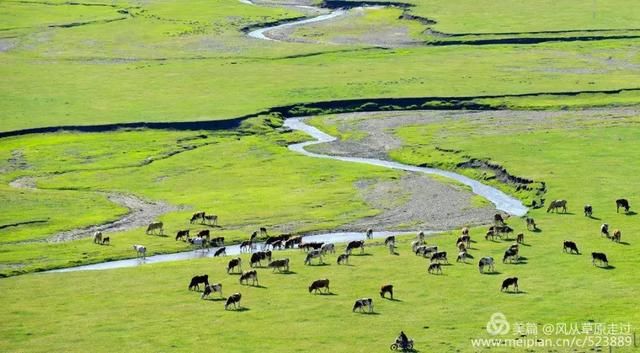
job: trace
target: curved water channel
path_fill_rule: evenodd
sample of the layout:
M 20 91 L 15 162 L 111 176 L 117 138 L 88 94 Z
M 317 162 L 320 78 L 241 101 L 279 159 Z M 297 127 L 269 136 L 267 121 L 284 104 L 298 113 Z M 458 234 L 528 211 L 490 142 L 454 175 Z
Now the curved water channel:
M 382 167 L 419 173 L 440 175 L 455 180 L 471 187 L 473 192 L 491 201 L 498 209 L 516 216 L 521 216 L 527 213 L 527 208 L 518 200 L 506 194 L 501 191 L 459 174 L 447 171 L 431 168 L 417 167 L 396 162 L 367 158 L 337 156 L 318 154 L 305 150 L 306 146 L 334 141 L 337 139 L 325 133 L 316 128 L 305 123 L 303 118 L 290 118 L 285 120 L 284 126 L 294 130 L 302 131 L 312 136 L 315 140 L 291 145 L 287 148 L 293 151 L 311 157 L 339 160 L 347 162 L 367 164 Z M 202 258 L 213 257 L 217 247 L 207 250 L 198 250 L 176 253 L 151 256 L 144 259 L 132 259 L 113 261 L 49 271 L 46 272 L 67 272 L 89 270 L 101 270 L 131 267 L 148 264 Z M 302 238 L 307 242 L 344 242 L 366 238 L 364 233 L 350 232 L 336 232 L 312 235 L 307 235 Z M 392 235 L 398 235 L 415 234 L 415 232 L 391 232 L 384 231 L 373 233 L 373 238 L 382 238 Z M 226 246 L 226 255 L 236 255 L 241 253 L 239 245 Z M 262 244 L 257 244 L 257 248 L 261 248 Z

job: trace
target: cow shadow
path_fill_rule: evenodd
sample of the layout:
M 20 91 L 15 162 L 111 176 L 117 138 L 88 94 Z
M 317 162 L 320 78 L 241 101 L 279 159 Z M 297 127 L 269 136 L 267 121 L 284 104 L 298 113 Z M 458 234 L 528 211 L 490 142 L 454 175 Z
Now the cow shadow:
M 314 294 L 317 294 L 315 295 L 328 296 L 337 296 L 338 294 L 331 292 L 319 292 Z
M 329 265 L 331 264 L 327 263 L 322 262 L 324 263 L 311 264 L 311 263 L 304 266 L 320 267 L 325 266 L 331 266 Z
M 634 211 L 628 211 L 630 212 L 626 212 L 625 215 L 628 216 L 634 216 L 638 214 Z
M 555 214 L 560 215 L 575 215 L 575 213 L 571 212 L 560 212 L 556 213 L 554 212 Z
M 240 276 L 242 273 L 240 272 L 229 272 L 228 275 Z
M 257 284 L 259 285 L 251 286 L 254 288 L 267 289 L 268 287 L 261 285 Z
M 632 245 L 630 243 L 625 241 L 626 242 L 620 241 L 622 242 L 618 242 L 618 244 L 627 245 L 625 246 Z
M 388 301 L 399 302 L 403 302 L 402 300 L 395 298 L 389 298 L 385 297 L 382 299 L 386 299 Z
M 499 271 L 495 271 L 493 272 L 484 272 L 481 274 L 488 275 L 499 275 L 503 273 Z
M 601 218 L 592 216 L 586 216 L 589 218 L 593 220 L 601 220 Z
M 204 300 L 217 302 L 220 301 L 225 301 L 228 299 L 223 297 L 213 298 L 209 297 L 209 298 L 202 299 Z
M 380 313 L 373 311 L 375 312 L 370 312 L 366 311 L 360 312 L 357 311 L 353 313 L 355 313 L 365 315 L 380 315 Z
M 531 247 L 531 244 L 525 243 L 519 243 L 520 246 Z
M 372 254 L 368 253 L 362 253 L 358 254 L 352 254 L 349 256 L 373 256 Z
M 513 295 L 524 295 L 528 293 L 526 291 L 518 290 L 520 291 L 515 292 L 517 291 L 504 291 L 502 292 L 508 294 Z
M 542 231 L 542 229 L 538 227 L 534 228 L 536 229 L 530 230 L 530 232 L 537 233 L 541 233 Z
M 228 310 L 226 311 L 239 312 L 243 312 L 250 311 L 251 309 L 247 307 L 241 307 L 237 308 L 233 310 Z
M 616 268 L 616 267 L 612 265 L 609 265 L 605 266 L 596 266 L 600 269 L 607 270 L 612 270 Z
M 298 274 L 294 271 L 281 271 L 279 272 L 274 272 L 274 274 L 289 275 L 291 275 Z

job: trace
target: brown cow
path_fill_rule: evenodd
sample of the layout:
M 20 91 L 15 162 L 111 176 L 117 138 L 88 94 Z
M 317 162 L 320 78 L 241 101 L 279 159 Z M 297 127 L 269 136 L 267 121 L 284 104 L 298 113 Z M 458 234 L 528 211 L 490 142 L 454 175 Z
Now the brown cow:
M 390 294 L 390 298 L 393 299 L 393 285 L 389 284 L 385 284 L 387 285 L 383 285 L 380 290 L 380 295 L 383 299 L 384 298 L 386 293 L 388 293 Z

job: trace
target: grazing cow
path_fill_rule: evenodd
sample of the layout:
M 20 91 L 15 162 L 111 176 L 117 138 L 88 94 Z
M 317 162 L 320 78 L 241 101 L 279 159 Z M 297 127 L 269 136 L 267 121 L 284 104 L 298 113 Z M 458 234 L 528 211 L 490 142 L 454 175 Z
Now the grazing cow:
M 500 214 L 498 213 L 494 215 L 494 224 L 499 225 L 505 225 L 505 222 L 503 216 Z
M 203 299 L 208 296 L 212 293 L 217 292 L 219 293 L 220 297 L 222 297 L 222 284 L 220 283 L 214 283 L 216 284 L 206 285 L 205 287 L 202 296 L 201 294 L 201 299 Z
M 470 248 L 470 245 L 471 239 L 469 235 L 463 235 L 457 238 L 456 244 L 462 242 L 464 243 L 467 248 Z
M 214 257 L 221 256 L 226 256 L 226 247 L 222 247 L 218 249 L 217 249 L 214 254 Z
M 491 272 L 495 272 L 494 261 L 493 257 L 484 257 L 480 259 L 479 264 L 479 269 L 480 273 L 484 273 L 484 267 L 488 267 Z
M 360 248 L 362 254 L 364 251 L 364 247 L 365 243 L 364 240 L 355 240 L 349 242 L 346 248 L 346 253 L 350 255 L 353 249 Z
M 253 244 L 251 240 L 244 240 L 246 241 L 242 241 L 240 245 L 240 252 L 250 252 L 253 248 Z
M 238 270 L 238 272 L 241 272 L 242 271 L 241 264 L 242 259 L 239 257 L 230 260 L 227 267 L 227 273 L 229 273 L 235 268 L 239 269 Z
M 353 307 L 352 312 L 356 312 L 354 311 L 358 310 L 362 313 L 365 307 L 369 308 L 368 309 L 368 312 L 371 313 L 373 312 L 373 302 L 372 298 L 363 298 L 356 300 Z
M 348 264 L 349 254 L 345 253 L 340 255 L 339 255 L 337 259 L 337 263 L 338 265 L 343 264 Z
M 577 246 L 575 242 L 566 240 L 563 243 L 563 251 L 572 253 L 575 252 L 575 254 L 580 254 Z
M 380 296 L 383 298 L 385 298 L 385 294 L 388 293 L 390 294 L 390 298 L 393 299 L 393 285 L 389 284 L 385 284 L 387 285 L 383 285 L 380 290 Z
M 94 243 L 98 244 L 102 243 L 102 232 L 98 231 L 94 233 Z
M 630 207 L 629 203 L 627 199 L 617 199 L 616 202 L 616 210 L 618 214 L 620 207 L 624 208 L 626 214 L 627 212 L 628 214 Z
M 389 247 L 389 244 L 395 245 L 396 239 L 396 237 L 394 236 L 390 236 L 386 237 L 384 242 L 385 246 Z
M 536 231 L 537 227 L 534 219 L 530 217 L 526 217 L 526 225 L 528 230 Z
M 208 279 L 208 275 L 206 274 L 204 275 L 198 276 L 194 276 L 191 280 L 188 289 L 191 290 L 199 290 L 199 284 L 202 283 L 206 286 L 210 285 L 209 284 Z
M 517 234 L 516 238 L 516 242 L 519 244 L 524 244 L 524 234 L 522 233 L 518 233 L 520 234 Z
M 601 235 L 603 235 L 607 237 L 611 236 L 610 235 L 608 228 L 608 224 L 607 223 L 603 223 L 605 224 L 602 224 L 600 229 L 601 231 Z
M 443 261 L 446 263 L 448 263 L 447 256 L 447 252 L 445 251 L 441 251 L 443 252 L 436 252 L 432 255 L 430 260 L 433 264 L 433 262 L 438 262 Z
M 373 236 L 373 230 L 370 228 L 366 230 L 366 234 L 365 234 L 367 239 L 371 239 Z
M 493 240 L 498 234 L 494 229 L 490 229 L 486 232 L 485 237 L 485 238 L 487 241 L 490 237 Z
M 260 227 L 259 229 L 261 237 L 262 236 L 267 236 L 267 231 L 266 227 Z
M 199 231 L 196 236 L 200 238 L 207 238 L 207 240 L 210 236 L 210 230 L 206 229 Z
M 224 246 L 224 242 L 225 238 L 223 237 L 215 237 L 210 240 L 210 245 L 213 247 L 219 247 Z
M 509 259 L 511 263 L 512 262 L 515 260 L 517 262 L 519 258 L 518 253 L 519 252 L 515 249 L 511 248 L 507 250 L 506 250 L 503 257 L 503 263 L 506 263 L 507 259 Z
M 203 222 L 205 218 L 205 213 L 204 211 L 200 211 L 193 214 L 190 220 L 191 225 L 199 219 L 201 219 L 201 222 Z
M 515 292 L 519 292 L 518 283 L 518 278 L 516 277 L 510 277 L 512 278 L 507 278 L 502 282 L 501 291 L 506 291 L 512 285 L 515 291 Z
M 422 240 L 415 240 L 411 242 L 411 247 L 413 252 L 415 253 L 417 248 L 420 246 L 424 245 L 424 241 Z
M 272 249 L 277 249 L 282 250 L 284 247 L 284 241 L 282 240 L 277 240 L 271 244 Z
M 181 240 L 185 241 L 184 240 L 184 237 L 189 238 L 189 232 L 191 232 L 187 229 L 188 230 L 179 230 L 176 235 L 175 239 L 176 241 Z
M 456 246 L 457 247 L 459 251 L 466 251 L 466 243 L 461 241 L 457 243 Z
M 466 251 L 462 251 L 458 253 L 458 257 L 456 260 L 456 262 L 462 262 L 466 264 L 467 263 L 467 259 L 473 259 L 473 256 Z
M 464 236 L 469 236 L 469 228 L 467 227 L 463 227 L 461 231 L 461 234 Z
M 604 266 L 608 266 L 608 260 L 605 253 L 597 252 L 592 252 L 592 263 L 595 267 L 596 264 L 595 263 L 597 259 L 600 263 L 606 265 Z
M 428 268 L 428 273 L 433 274 L 437 273 L 442 274 L 442 268 L 441 264 L 437 263 L 431 263 Z
M 272 252 L 270 251 L 259 251 L 252 254 L 250 260 L 250 265 L 252 268 L 256 264 L 262 266 L 261 261 L 267 259 L 265 260 L 271 261 L 272 256 Z
M 310 294 L 312 291 L 317 293 L 319 290 L 322 294 L 322 288 L 326 288 L 326 293 L 329 293 L 330 290 L 329 285 L 329 279 L 324 278 L 326 279 L 320 279 L 315 281 L 310 285 L 308 289 Z
M 325 243 L 327 244 L 323 244 L 320 250 L 321 250 L 322 254 L 326 254 L 328 252 L 333 254 L 334 252 L 335 254 L 335 245 L 332 243 Z
M 621 237 L 621 232 L 619 229 L 615 229 L 612 234 L 611 236 L 606 236 L 610 239 L 615 242 L 618 242 L 619 244 Z
M 305 251 L 314 250 L 320 249 L 324 244 L 323 242 L 307 242 L 305 243 L 301 243 L 299 244 L 299 248 Z
M 205 215 L 204 218 L 205 223 L 212 225 L 217 225 L 218 217 L 217 215 Z
M 438 246 L 432 246 L 422 245 L 418 247 L 417 246 L 415 254 L 417 255 L 421 255 L 424 257 L 430 256 L 433 253 L 437 253 L 438 251 Z
M 141 255 L 144 259 L 146 256 L 146 247 L 141 245 L 133 245 L 133 248 L 136 252 L 137 257 Z
M 563 209 L 562 210 L 563 213 L 567 213 L 567 201 L 565 200 L 552 200 L 547 210 L 547 214 L 551 211 L 553 211 L 557 213 L 559 209 Z
M 271 237 L 268 237 L 265 242 L 263 246 L 263 249 L 273 245 L 274 243 L 282 240 L 282 237 L 280 236 L 275 236 Z
M 104 245 L 109 245 L 110 243 L 110 238 L 108 237 L 103 237 L 102 242 L 101 244 Z
M 319 250 L 313 250 L 308 253 L 307 254 L 304 263 L 306 265 L 310 265 L 313 258 L 317 258 L 319 259 L 319 263 L 324 263 L 322 257 L 322 252 Z
M 288 272 L 289 270 L 289 260 L 290 259 L 286 258 L 285 259 L 281 259 L 272 261 L 269 263 L 268 267 L 273 268 L 273 272 L 277 271 L 276 270 L 276 269 L 280 272 Z
M 587 217 L 592 217 L 592 211 L 593 213 L 592 206 L 589 204 L 588 204 L 584 206 L 584 215 Z
M 199 237 L 197 238 L 190 238 L 189 237 L 188 242 L 194 246 L 192 247 L 203 249 L 203 251 L 206 247 L 207 251 L 209 250 L 207 241 L 204 239 Z
M 146 232 L 147 235 L 151 234 L 155 234 L 155 230 L 159 230 L 159 234 L 162 235 L 163 233 L 163 223 L 161 222 L 153 222 L 149 224 L 147 229 Z
M 253 285 L 259 284 L 256 270 L 250 270 L 242 273 L 240 277 L 240 284 L 243 284 L 244 281 L 248 286 L 248 281 L 251 280 Z
M 241 298 L 241 294 L 239 293 L 235 293 L 233 294 L 227 298 L 225 305 L 225 310 L 228 310 L 228 307 L 232 304 L 234 305 L 234 309 L 238 309 L 236 305 L 240 303 Z

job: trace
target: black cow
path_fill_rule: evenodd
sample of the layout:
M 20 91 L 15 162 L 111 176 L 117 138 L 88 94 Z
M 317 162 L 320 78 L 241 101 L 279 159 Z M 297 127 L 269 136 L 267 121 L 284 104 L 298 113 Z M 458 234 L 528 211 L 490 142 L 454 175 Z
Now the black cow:
M 261 261 L 267 259 L 265 260 L 271 261 L 272 256 L 272 252 L 270 250 L 266 251 L 259 251 L 252 254 L 250 260 L 250 266 L 252 267 L 256 267 L 253 265 L 257 264 L 261 266 Z
M 563 251 L 566 252 L 579 254 L 579 251 L 575 242 L 565 240 L 563 243 Z
M 516 277 L 511 277 L 513 278 L 508 278 L 504 280 L 501 287 L 501 291 L 505 291 L 509 289 L 507 288 L 513 285 L 515 291 L 518 292 L 519 292 L 518 283 L 518 278 Z
M 592 252 L 592 263 L 595 267 L 596 264 L 595 263 L 597 259 L 600 263 L 606 265 L 604 266 L 608 266 L 608 260 L 605 253 L 596 252 Z
M 384 298 L 386 293 L 388 293 L 390 294 L 390 298 L 393 299 L 393 285 L 389 284 L 385 284 L 387 285 L 383 285 L 380 290 L 380 295 L 383 299 Z
M 617 199 L 616 202 L 616 206 L 617 212 L 619 212 L 619 208 L 621 208 L 621 207 L 625 209 L 625 213 L 628 213 L 630 208 L 630 207 L 629 203 L 627 199 Z
M 448 263 L 447 256 L 447 252 L 445 251 L 441 251 L 443 252 L 435 252 L 431 257 L 431 262 L 439 261 L 443 261 L 446 263 Z
M 180 240 L 184 240 L 183 237 L 189 238 L 189 231 L 188 229 L 186 230 L 179 230 L 176 235 L 175 239 L 176 241 Z
M 206 286 L 209 285 L 208 279 L 208 275 L 207 274 L 199 276 L 195 276 L 192 278 L 188 288 L 190 290 L 199 290 L 199 284 L 202 283 Z
M 587 217 L 592 217 L 592 211 L 593 213 L 592 205 L 588 204 L 584 206 L 584 215 Z
M 329 279 L 320 279 L 315 281 L 310 285 L 308 289 L 310 294 L 312 291 L 316 291 L 314 292 L 320 291 L 322 294 L 322 288 L 326 288 L 326 293 L 330 293 L 329 284 Z
M 222 255 L 226 256 L 226 247 L 222 247 L 220 248 L 214 253 L 214 257 L 220 256 Z

